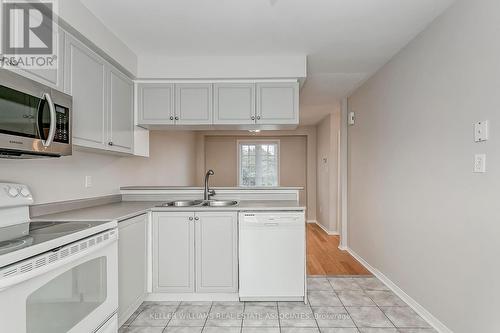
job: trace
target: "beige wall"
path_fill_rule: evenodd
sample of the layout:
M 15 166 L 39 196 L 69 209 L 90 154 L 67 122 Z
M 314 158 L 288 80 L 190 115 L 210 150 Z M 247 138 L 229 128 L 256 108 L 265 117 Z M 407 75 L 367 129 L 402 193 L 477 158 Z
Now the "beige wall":
M 238 174 L 237 147 L 236 145 L 237 137 L 231 136 L 206 136 L 204 144 L 205 144 L 205 166 L 206 170 L 211 169 L 216 173 L 211 177 L 211 184 L 214 186 L 238 186 Z
M 356 125 L 349 129 L 349 246 L 369 263 L 383 273 L 454 332 L 461 333 L 477 332 L 492 333 L 500 331 L 500 290 L 498 261 L 500 253 L 500 218 L 498 206 L 500 189 L 500 34 L 500 2 L 496 0 L 466 1 L 460 0 L 354 94 L 349 101 L 351 110 L 356 112 Z M 490 140 L 483 143 L 473 143 L 473 122 L 490 120 Z M 473 155 L 487 153 L 487 174 L 473 174 Z
M 130 185 L 194 185 L 196 168 L 196 135 L 191 132 L 151 132 L 150 151 L 150 158 L 134 157 L 123 157 L 99 153 L 74 151 L 74 155 L 57 159 L 20 160 L 12 160 L 0 159 L 0 167 L 1 181 L 26 183 L 32 190 L 37 203 L 43 203 L 91 197 L 118 193 L 120 187 Z M 86 175 L 92 176 L 93 187 L 89 188 L 84 188 L 84 179 Z
M 212 186 L 238 186 L 238 163 L 237 140 L 252 140 L 253 138 L 245 136 L 205 136 L 205 168 L 214 170 L 215 174 L 211 179 Z M 280 144 L 279 181 L 279 186 L 300 186 L 305 188 L 300 191 L 300 203 L 306 205 L 307 181 L 306 169 L 307 167 L 307 136 L 287 136 L 285 137 L 259 137 L 259 140 L 263 139 L 268 140 L 279 140 Z
M 280 186 L 303 186 L 305 190 L 300 193 L 301 202 L 307 206 L 307 220 L 316 220 L 316 126 L 300 127 L 293 131 L 265 131 L 255 134 L 251 134 L 246 131 L 236 131 L 202 132 L 198 134 L 197 143 L 197 166 L 197 184 L 202 185 L 205 171 L 209 168 L 214 169 L 215 174 L 211 179 L 211 184 L 218 186 L 237 186 L 237 155 L 236 140 L 241 139 L 260 139 L 267 138 L 280 140 Z
M 339 229 L 338 224 L 339 220 L 338 215 L 338 135 L 340 128 L 340 122 L 339 120 L 340 114 L 338 110 L 323 119 L 317 126 L 317 202 L 317 221 L 331 234 L 337 233 Z

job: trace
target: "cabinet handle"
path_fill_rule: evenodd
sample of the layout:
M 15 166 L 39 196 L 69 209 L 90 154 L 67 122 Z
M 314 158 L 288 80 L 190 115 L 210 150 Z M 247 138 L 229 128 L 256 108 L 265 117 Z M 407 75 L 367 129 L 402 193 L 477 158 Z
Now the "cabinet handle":
M 199 217 L 196 217 L 194 218 L 196 222 L 197 221 L 199 220 Z
M 170 120 L 174 120 L 174 117 L 172 116 L 170 116 Z
M 177 116 L 176 115 L 175 120 L 179 120 L 179 117 Z
M 251 120 L 255 120 L 255 116 L 251 116 Z
M 109 141 L 111 142 L 108 142 L 109 147 L 110 146 L 113 146 L 113 142 Z
M 260 120 L 262 118 L 259 116 L 257 116 L 257 120 Z
M 189 221 L 192 221 L 193 219 L 193 217 L 189 217 Z

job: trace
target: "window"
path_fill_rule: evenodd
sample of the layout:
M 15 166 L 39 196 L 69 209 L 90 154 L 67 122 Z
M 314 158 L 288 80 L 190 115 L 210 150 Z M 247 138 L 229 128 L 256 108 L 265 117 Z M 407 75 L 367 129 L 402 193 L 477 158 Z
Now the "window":
M 279 185 L 279 141 L 275 140 L 276 141 L 238 141 L 239 178 L 239 186 L 248 187 L 270 187 Z

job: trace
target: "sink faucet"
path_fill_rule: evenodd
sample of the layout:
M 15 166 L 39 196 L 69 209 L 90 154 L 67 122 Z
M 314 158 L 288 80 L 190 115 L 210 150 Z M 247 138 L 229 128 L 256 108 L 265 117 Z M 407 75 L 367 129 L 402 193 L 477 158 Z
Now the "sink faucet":
M 214 171 L 212 170 L 208 170 L 205 176 L 204 196 L 204 200 L 210 200 L 210 197 L 215 195 L 215 191 L 209 189 L 208 180 L 209 182 L 209 177 L 212 175 L 214 175 Z

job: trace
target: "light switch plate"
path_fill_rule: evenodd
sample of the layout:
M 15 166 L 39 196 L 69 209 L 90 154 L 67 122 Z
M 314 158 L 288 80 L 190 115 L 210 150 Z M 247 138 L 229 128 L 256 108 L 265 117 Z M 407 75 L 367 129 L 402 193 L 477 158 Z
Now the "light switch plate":
M 85 188 L 89 188 L 92 187 L 92 176 L 85 176 Z
M 474 124 L 474 132 L 475 142 L 483 142 L 488 140 L 489 132 L 489 123 L 486 119 L 486 121 L 481 121 Z
M 485 173 L 486 171 L 486 155 L 484 154 L 476 154 L 474 158 L 474 173 Z
M 355 123 L 355 113 L 353 112 L 349 112 L 348 119 L 349 117 L 348 122 L 349 125 L 354 125 Z

